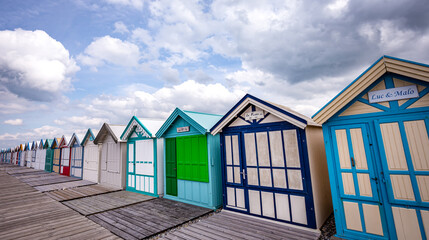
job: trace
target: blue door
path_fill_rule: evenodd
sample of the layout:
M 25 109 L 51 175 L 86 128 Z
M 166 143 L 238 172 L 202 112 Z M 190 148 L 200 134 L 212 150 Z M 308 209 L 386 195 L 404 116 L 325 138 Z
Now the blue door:
M 379 189 L 379 181 L 370 146 L 370 139 L 368 133 L 368 128 L 366 124 L 355 124 L 353 125 L 344 125 L 335 127 L 331 127 L 331 136 L 333 140 L 334 162 L 336 174 L 337 190 L 340 197 L 338 202 L 342 226 L 337 228 L 337 232 L 356 235 L 363 238 L 380 239 L 387 239 L 388 235 L 385 217 L 385 212 L 380 200 Z
M 270 127 L 250 128 L 239 132 L 223 133 L 223 140 L 224 148 L 223 154 L 224 188 L 224 207 L 227 209 L 261 217 L 308 227 L 315 228 L 315 218 L 308 162 L 303 134 L 304 130 L 293 128 L 286 128 L 282 126 L 274 126 Z
M 427 116 L 407 116 L 384 119 L 376 122 L 376 128 L 377 140 L 379 144 L 381 159 L 387 191 L 388 198 L 386 206 L 391 215 L 389 224 L 393 226 L 395 230 L 392 235 L 396 234 L 398 239 L 427 239 L 429 228 L 429 140 L 428 138 L 429 120 Z

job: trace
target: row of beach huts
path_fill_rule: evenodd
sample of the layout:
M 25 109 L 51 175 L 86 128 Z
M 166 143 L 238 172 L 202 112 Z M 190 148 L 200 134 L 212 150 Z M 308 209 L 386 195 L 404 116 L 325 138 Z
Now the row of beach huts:
M 248 94 L 239 101 L 224 115 L 218 115 L 186 111 L 176 108 L 164 122 L 133 116 L 127 125 L 103 124 L 99 130 L 88 129 L 85 135 L 74 134 L 70 137 L 43 139 L 1 151 L 1 161 L 83 179 L 148 195 L 170 199 L 213 209 L 221 207 L 227 210 L 314 229 L 320 228 L 333 210 L 335 216 L 337 236 L 348 239 L 427 239 L 429 235 L 429 66 L 424 64 L 391 57 L 383 56 L 344 89 L 311 118 L 307 117 L 284 106 L 263 100 Z

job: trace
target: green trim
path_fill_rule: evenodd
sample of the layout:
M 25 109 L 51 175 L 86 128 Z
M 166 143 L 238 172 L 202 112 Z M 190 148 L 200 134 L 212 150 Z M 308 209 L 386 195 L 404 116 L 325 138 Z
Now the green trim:
M 176 140 L 177 172 L 177 179 L 184 180 L 202 182 L 209 182 L 208 158 L 208 154 L 207 139 L 206 135 L 195 135 L 193 136 L 189 136 L 177 137 Z

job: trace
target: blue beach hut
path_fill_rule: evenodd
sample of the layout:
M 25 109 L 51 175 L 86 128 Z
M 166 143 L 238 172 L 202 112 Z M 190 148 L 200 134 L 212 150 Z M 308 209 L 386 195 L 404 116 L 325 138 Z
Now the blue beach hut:
M 322 124 L 323 128 L 336 224 L 337 236 L 348 239 L 427 239 L 429 235 L 429 141 L 428 137 L 429 123 L 429 65 L 386 56 L 379 59 L 313 116 L 315 122 Z

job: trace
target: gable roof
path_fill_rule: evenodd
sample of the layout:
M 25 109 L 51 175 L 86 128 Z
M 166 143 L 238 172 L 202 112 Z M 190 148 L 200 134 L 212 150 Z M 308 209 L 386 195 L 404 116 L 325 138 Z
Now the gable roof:
M 51 148 L 53 144 L 54 140 L 55 139 L 46 139 L 45 141 L 44 148 L 46 149 L 47 148 Z
M 43 149 L 44 147 L 44 141 L 45 140 L 41 139 L 38 145 L 39 150 L 40 149 Z
M 73 133 L 72 138 L 71 136 L 70 140 L 68 144 L 68 148 L 69 147 L 73 146 L 75 142 L 79 145 L 81 145 L 81 144 L 80 140 L 83 139 L 83 135 L 81 134 L 79 134 Z
M 114 140 L 116 142 L 114 143 L 122 142 L 120 138 L 119 138 L 126 126 L 124 125 L 116 125 L 104 123 L 101 128 L 94 140 L 94 143 L 97 144 L 108 134 L 110 134 Z
M 253 105 L 276 116 L 277 117 L 298 127 L 304 129 L 308 125 L 319 126 L 321 125 L 316 124 L 312 119 L 289 108 L 282 105 L 277 104 L 262 100 L 250 94 L 246 94 L 243 98 L 228 111 L 211 129 L 211 133 L 214 135 L 222 131 L 222 129 L 233 121 L 234 121 L 237 116 L 250 105 Z
M 38 142 L 37 141 L 33 141 L 31 148 L 31 150 L 34 150 L 38 148 Z
M 141 132 L 147 137 L 155 137 L 155 134 L 160 128 L 163 125 L 164 121 L 160 120 L 148 119 L 140 118 L 140 119 L 135 116 L 133 116 L 124 130 L 120 137 L 123 140 L 127 140 L 130 136 L 134 129 L 136 129 Z
M 221 119 L 222 115 L 194 112 L 190 111 L 186 111 L 176 108 L 173 112 L 167 119 L 161 127 L 156 134 L 156 137 L 161 137 L 167 130 L 170 126 L 179 116 L 189 123 L 191 125 L 198 131 L 202 134 L 206 134 L 215 123 Z
M 32 143 L 29 142 L 25 144 L 25 146 L 24 150 L 26 151 L 31 150 L 32 146 Z
M 82 139 L 81 142 L 82 147 L 87 140 L 88 138 L 90 141 L 94 141 L 95 138 L 98 133 L 98 130 L 93 129 L 89 128 L 88 129 L 86 133 Z
M 50 147 L 53 148 L 54 148 L 55 145 L 57 149 L 58 147 L 59 149 L 61 138 L 54 138 L 52 143 Z
M 313 116 L 313 120 L 317 123 L 322 124 L 327 121 L 339 111 L 384 74 L 389 72 L 398 74 L 404 76 L 413 78 L 427 82 L 429 82 L 429 65 L 388 56 L 383 56 L 373 64 L 345 88 L 331 100 L 316 113 Z
M 66 147 L 68 146 L 68 142 L 67 139 L 69 139 L 67 136 L 63 135 L 59 142 L 59 146 L 62 147 Z

